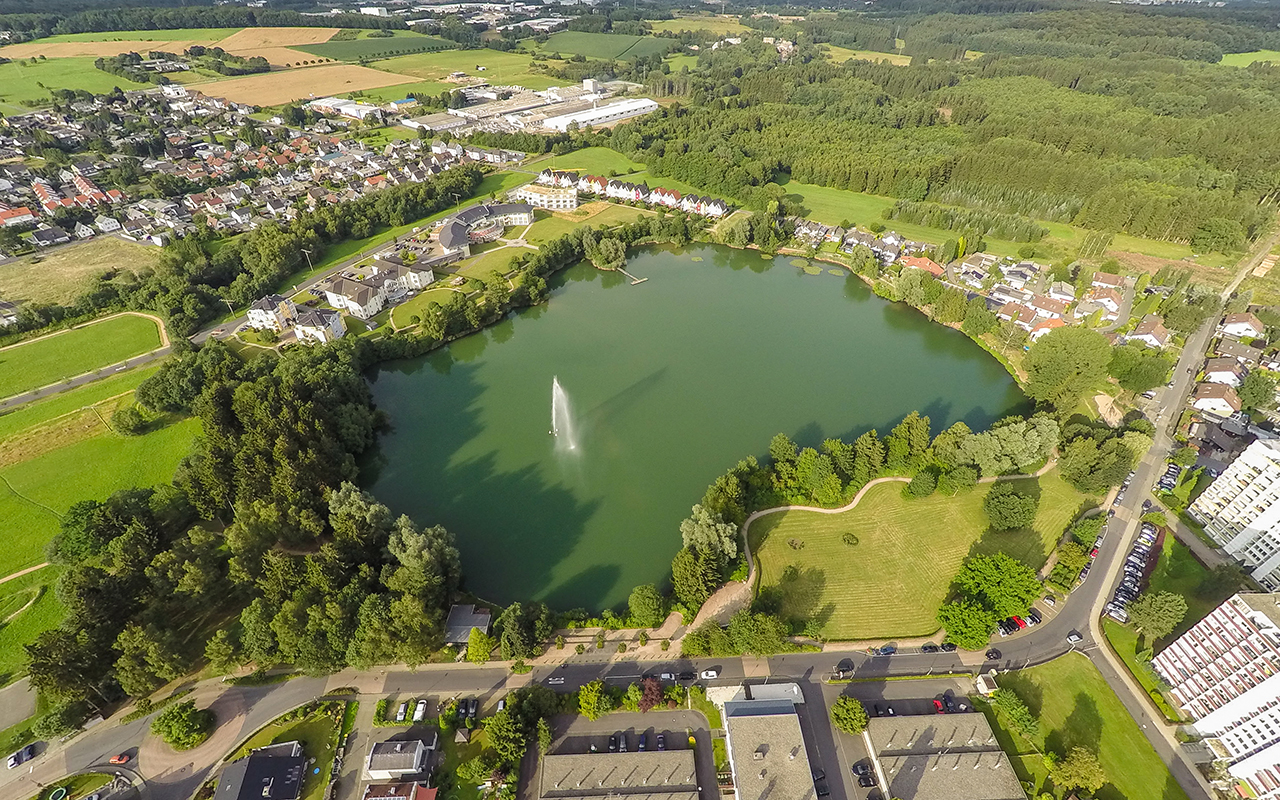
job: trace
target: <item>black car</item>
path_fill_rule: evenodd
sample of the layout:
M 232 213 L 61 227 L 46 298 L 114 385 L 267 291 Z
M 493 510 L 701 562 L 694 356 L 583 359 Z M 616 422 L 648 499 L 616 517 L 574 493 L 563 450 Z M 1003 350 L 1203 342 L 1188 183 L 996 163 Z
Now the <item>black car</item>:
M 927 643 L 921 646 L 921 652 L 926 653 L 934 653 L 939 652 L 939 645 L 932 643 Z
M 659 751 L 665 751 L 665 737 L 663 733 L 657 733 L 656 736 L 656 749 Z
M 986 652 L 986 658 L 993 661 L 1001 659 L 1001 654 L 999 650 L 992 648 Z
M 609 741 L 609 752 L 616 752 L 618 749 L 618 735 L 616 734 L 610 736 Z
M 878 704 L 873 704 L 873 710 L 876 717 L 880 717 L 884 715 L 881 708 Z
M 691 681 L 695 680 L 695 673 L 691 672 L 681 672 L 678 676 L 678 681 Z
M 869 765 L 864 762 L 858 762 L 853 764 L 851 768 L 854 775 L 859 775 L 859 776 L 868 774 L 870 771 Z
M 469 708 L 468 717 L 473 719 L 477 716 L 479 707 L 479 701 L 475 698 L 471 698 Z
M 1035 608 L 1029 610 L 1027 617 L 1027 622 L 1031 625 L 1039 624 L 1042 620 L 1040 613 Z
M 646 734 L 640 734 L 638 741 L 638 751 L 642 752 L 646 751 L 647 739 Z
M 825 771 L 819 770 L 814 773 L 814 784 L 817 797 L 824 797 L 830 794 L 830 790 L 825 781 Z
M 952 697 L 950 693 L 943 693 L 942 700 L 947 713 L 953 713 L 955 709 L 955 705 Z
M 943 642 L 940 646 L 941 650 L 945 652 L 955 652 L 958 646 L 951 642 Z
M 858 779 L 858 783 L 860 787 L 867 788 L 875 787 L 877 784 L 874 774 L 868 773 L 869 774 L 861 775 Z

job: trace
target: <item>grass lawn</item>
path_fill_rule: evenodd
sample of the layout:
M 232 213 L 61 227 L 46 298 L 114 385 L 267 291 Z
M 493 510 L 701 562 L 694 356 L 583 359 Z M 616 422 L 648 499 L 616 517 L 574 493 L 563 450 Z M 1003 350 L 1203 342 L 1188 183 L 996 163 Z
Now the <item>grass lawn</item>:
M 509 263 L 512 258 L 522 253 L 531 255 L 533 251 L 526 248 L 508 247 L 490 251 L 460 262 L 458 273 L 467 277 L 483 280 L 487 276 L 492 273 L 504 274 L 509 271 Z
M 32 643 L 42 632 L 58 625 L 65 611 L 55 594 L 54 587 L 62 569 L 50 566 L 0 584 L 0 621 L 21 610 L 11 621 L 0 625 L 0 685 L 6 685 L 21 676 L 26 660 L 23 646 Z M 4 743 L 4 738 L 0 736 L 0 748 Z
M 546 42 L 538 46 L 539 51 L 549 54 L 559 53 L 563 56 L 580 55 L 592 59 L 613 60 L 634 58 L 664 53 L 673 41 L 647 36 L 638 36 L 576 31 L 561 31 L 551 35 Z
M 148 318 L 131 315 L 123 315 L 100 322 L 0 349 L 0 396 L 7 397 L 107 366 L 160 347 L 160 335 L 157 323 Z
M 664 60 L 670 67 L 671 73 L 676 74 L 680 73 L 682 68 L 686 68 L 691 72 L 697 67 L 698 59 L 697 55 L 671 55 Z
M 50 59 L 33 63 L 14 60 L 0 65 L 0 109 L 6 113 L 25 113 L 31 109 L 23 101 L 38 101 L 39 106 L 48 105 L 51 100 L 49 89 L 82 89 L 98 94 L 107 93 L 117 86 L 125 90 L 145 88 L 151 84 L 138 83 L 95 69 L 93 58 L 84 57 Z
M 410 31 L 396 31 L 396 36 L 381 38 L 370 38 L 364 37 L 351 40 L 332 41 L 316 44 L 307 44 L 295 45 L 290 48 L 322 57 L 351 62 L 367 59 L 378 59 L 415 53 L 429 52 L 454 48 L 454 44 L 443 39 Z
M 1103 626 L 1106 637 L 1131 674 L 1149 695 L 1167 719 L 1172 722 L 1183 722 L 1174 705 L 1164 693 L 1149 667 L 1150 653 L 1150 646 L 1146 638 L 1127 625 L 1123 625 L 1112 619 L 1103 619 Z M 1141 663 L 1137 655 L 1141 652 L 1147 655 L 1146 664 Z
M 0 297 L 13 301 L 66 304 L 71 302 L 85 290 L 91 279 L 110 270 L 127 269 L 137 272 L 152 269 L 158 262 L 161 248 L 130 242 L 120 238 L 104 236 L 55 250 L 51 253 L 28 256 L 0 267 Z M 1 71 L 8 65 L 0 65 Z
M 303 744 L 305 757 L 310 760 L 306 769 L 300 800 L 320 800 L 324 795 L 337 745 L 337 740 L 344 716 L 345 703 L 330 701 L 323 705 L 331 707 L 316 710 L 300 719 L 277 720 L 271 723 L 248 739 L 227 761 L 232 761 L 247 755 L 250 750 L 274 744 L 297 740 Z
M 526 235 L 526 240 L 535 244 L 541 244 L 563 235 L 584 224 L 596 227 L 603 225 L 611 226 L 633 222 L 638 217 L 648 216 L 654 212 L 637 208 L 602 202 L 593 202 L 580 207 L 573 212 L 563 212 L 553 215 L 543 212 L 539 213 L 535 222 Z
M 114 396 L 134 390 L 140 383 L 159 369 L 158 363 L 145 367 L 118 373 L 109 377 L 21 406 L 0 417 L 0 440 L 4 440 L 32 427 L 96 404 Z
M 615 150 L 605 147 L 588 147 L 563 155 L 557 155 L 539 161 L 537 167 L 565 171 L 572 171 L 606 177 L 629 175 L 644 170 L 644 165 L 633 161 Z
M 892 482 L 873 486 L 854 509 L 837 515 L 792 511 L 762 517 L 751 526 L 748 539 L 761 564 L 760 593 L 779 591 L 782 615 L 793 620 L 820 619 L 828 639 L 847 640 L 928 635 L 938 630 L 935 616 L 962 561 L 970 554 L 1004 552 L 1036 568 L 1042 566 L 1068 524 L 1090 503 L 1052 471 L 1038 479 L 1041 501 L 1033 531 L 989 532 L 981 503 L 991 484 L 953 497 L 938 495 L 910 501 L 902 498 L 904 483 Z M 842 541 L 845 533 L 854 533 L 859 543 L 851 546 Z M 1033 485 L 1035 478 L 1019 482 Z
M 99 773 L 90 773 L 88 774 L 76 775 L 47 787 L 39 793 L 32 796 L 32 800 L 46 800 L 51 797 L 58 786 L 68 789 L 65 797 L 69 800 L 78 800 L 85 797 L 106 785 L 112 780 L 112 776 Z
M 439 82 L 456 70 L 475 77 L 481 77 L 496 85 L 517 84 L 536 91 L 566 83 L 531 68 L 531 56 L 526 53 L 482 49 L 464 51 L 452 50 L 401 56 L 377 62 L 377 69 L 416 77 L 426 81 Z M 385 90 L 398 96 L 387 99 L 403 98 L 406 92 L 414 90 L 412 85 L 402 85 Z M 446 84 L 441 87 L 456 88 L 459 84 Z M 476 70 L 480 66 L 485 67 L 483 71 Z
M 827 44 L 828 58 L 835 63 L 841 63 L 853 59 L 858 59 L 876 62 L 883 62 L 901 66 L 910 64 L 911 56 L 864 50 L 852 50 Z
M 52 35 L 39 41 L 52 43 L 57 42 L 140 41 L 198 41 L 215 42 L 224 39 L 243 29 L 240 28 L 187 28 L 182 29 L 110 31 Z
M 730 35 L 750 31 L 735 18 L 729 18 L 710 16 L 682 16 L 671 20 L 650 21 L 650 29 L 655 32 L 664 31 L 678 32 L 704 30 L 715 34 Z
M 1187 631 L 1233 594 L 1243 588 L 1236 584 L 1213 579 L 1213 574 L 1197 560 L 1190 549 L 1176 540 L 1172 535 L 1165 535 L 1160 556 L 1149 582 L 1149 591 L 1164 591 L 1182 595 L 1187 601 L 1188 611 L 1182 622 L 1178 625 L 1170 636 L 1156 642 L 1155 648 L 1157 652 Z
M 1264 62 L 1273 63 L 1280 62 L 1280 51 L 1268 50 L 1258 50 L 1244 53 L 1234 53 L 1224 54 L 1220 62 L 1221 65 L 1236 67 L 1246 67 L 1255 62 Z
M 1109 781 L 1093 796 L 1099 800 L 1183 800 L 1187 797 L 1097 669 L 1081 654 L 1071 653 L 1042 666 L 1001 674 L 1000 686 L 1014 690 L 1039 720 L 1043 732 L 1041 740 L 1031 743 L 1004 729 L 989 710 L 985 710 L 1002 747 L 1012 760 L 1020 778 L 1036 785 L 1030 796 L 1046 791 L 1047 769 L 1037 748 L 1063 754 L 1071 747 L 1082 746 L 1097 753 Z
M 439 738 L 440 745 L 443 751 L 443 757 L 439 772 L 447 776 L 442 783 L 446 788 L 451 780 L 455 785 L 453 789 L 442 791 L 442 796 L 455 800 L 480 800 L 483 795 L 476 786 L 460 781 L 456 776 L 456 770 L 463 763 L 480 755 L 487 745 L 487 738 L 482 728 L 478 727 L 470 733 L 470 741 L 464 744 L 455 743 L 453 731 L 441 731 Z

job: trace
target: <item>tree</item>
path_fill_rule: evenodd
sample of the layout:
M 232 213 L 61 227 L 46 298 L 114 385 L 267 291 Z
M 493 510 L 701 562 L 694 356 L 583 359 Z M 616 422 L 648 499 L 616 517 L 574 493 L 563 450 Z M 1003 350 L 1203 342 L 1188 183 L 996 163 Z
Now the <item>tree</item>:
M 1195 447 L 1185 446 L 1176 450 L 1172 457 L 1172 461 L 1176 464 L 1186 467 L 1191 467 L 1196 463 L 1199 453 Z
M 151 732 L 160 738 L 176 750 L 188 750 L 197 746 L 206 740 L 214 729 L 215 718 L 213 712 L 207 709 L 197 710 L 194 701 L 185 701 L 165 708 L 151 723 Z
M 493 650 L 497 645 L 495 638 L 486 634 L 479 628 L 473 626 L 469 636 L 467 650 L 467 660 L 471 663 L 482 664 L 488 661 Z
M 689 548 L 683 548 L 675 556 L 672 563 L 674 594 L 683 603 L 691 609 L 697 609 L 711 596 L 719 582 L 718 566 L 711 558 Z
M 456 773 L 458 778 L 469 784 L 481 784 L 489 779 L 497 766 L 497 757 L 492 751 L 485 751 L 478 756 L 467 761 L 458 766 Z
M 1181 622 L 1189 609 L 1186 600 L 1182 595 L 1169 592 L 1147 592 L 1131 604 L 1128 610 L 1131 622 L 1135 628 L 1142 631 L 1153 641 L 1167 637 Z
M 1090 493 L 1100 493 L 1110 486 L 1117 485 L 1125 479 L 1135 460 L 1135 454 L 1121 439 L 1113 438 L 1105 440 L 1100 446 L 1094 438 L 1082 436 L 1071 441 L 1062 451 L 1059 468 L 1064 479 L 1081 492 Z M 1148 439 L 1146 446 L 1151 446 Z
M 1252 409 L 1269 407 L 1275 404 L 1276 379 L 1263 371 L 1256 369 L 1248 373 L 1237 391 L 1242 407 Z
M 680 528 L 684 548 L 694 550 L 712 556 L 720 563 L 737 558 L 737 528 L 707 510 L 700 504 L 693 506 L 691 516 L 680 523 Z
M 1004 553 L 970 557 L 963 565 L 955 580 L 956 584 L 972 598 L 980 602 L 998 619 L 1025 614 L 1041 590 L 1041 585 L 1035 570 Z
M 861 702 L 854 698 L 842 695 L 831 706 L 831 717 L 834 725 L 843 732 L 852 735 L 860 735 L 865 731 L 869 721 L 867 711 Z
M 509 708 L 505 708 L 484 720 L 484 729 L 490 745 L 497 754 L 501 764 L 509 765 L 520 762 L 527 745 L 527 738 L 521 723 L 514 717 Z
M 993 692 L 990 699 L 992 705 L 1001 716 L 1010 723 L 1011 727 L 1025 739 L 1034 744 L 1039 740 L 1041 730 L 1039 722 L 1019 696 L 1010 689 L 1001 688 Z
M 539 718 L 536 727 L 536 731 L 538 750 L 541 755 L 547 755 L 553 742 L 553 736 L 549 724 L 545 718 Z
M 204 655 L 206 661 L 211 669 L 216 673 L 223 674 L 236 668 L 241 662 L 236 641 L 229 630 L 222 628 L 216 632 L 206 645 Z
M 927 497 L 933 493 L 937 487 L 937 479 L 933 472 L 929 470 L 923 470 L 915 475 L 908 484 L 905 491 L 907 496 L 915 498 Z
M 1073 747 L 1064 759 L 1055 759 L 1050 769 L 1050 776 L 1055 786 L 1067 791 L 1080 790 L 1091 794 L 1099 789 L 1108 781 L 1097 755 L 1082 747 Z
M 936 619 L 946 631 L 946 639 L 967 650 L 980 650 L 988 643 L 996 621 L 994 616 L 977 602 L 963 598 L 943 604 L 939 609 Z
M 643 679 L 640 685 L 641 691 L 641 696 L 638 703 L 638 710 L 642 712 L 647 712 L 661 703 L 664 697 L 662 686 L 658 680 L 651 677 Z
M 1085 393 L 1093 389 L 1107 377 L 1112 354 L 1108 340 L 1101 333 L 1077 326 L 1069 326 L 1052 330 L 1032 345 L 1024 363 L 1028 375 L 1026 393 L 1038 401 L 1050 403 L 1063 412 L 1072 410 Z
M 1109 374 L 1117 380 L 1121 387 L 1136 394 L 1148 391 L 1164 384 L 1173 365 L 1173 360 L 1159 351 L 1147 348 L 1139 343 L 1136 342 L 1114 347 L 1108 367 Z
M 579 712 L 593 722 L 613 709 L 612 701 L 607 688 L 602 680 L 598 679 L 585 684 L 579 691 L 578 696 Z
M 1013 481 L 1000 481 L 995 484 L 984 499 L 983 507 L 992 528 L 999 531 L 1030 527 L 1034 521 L 1038 507 L 1039 499 L 1034 495 L 1020 493 Z
M 938 491 L 944 494 L 951 495 L 974 488 L 977 484 L 978 474 L 973 468 L 965 466 L 959 466 L 942 474 L 938 481 Z
M 177 640 L 170 632 L 153 625 L 142 626 L 130 624 L 118 635 L 115 646 L 120 655 L 115 664 L 116 677 L 125 692 L 136 697 L 146 696 L 167 681 L 177 677 L 185 671 L 186 663 L 179 649 Z
M 635 587 L 630 594 L 628 602 L 631 622 L 635 627 L 649 628 L 660 627 L 665 617 L 665 604 L 661 595 L 653 585 L 646 584 Z
M 130 436 L 142 434 L 147 426 L 147 421 L 134 404 L 128 404 L 115 411 L 112 416 L 112 428 L 122 434 Z

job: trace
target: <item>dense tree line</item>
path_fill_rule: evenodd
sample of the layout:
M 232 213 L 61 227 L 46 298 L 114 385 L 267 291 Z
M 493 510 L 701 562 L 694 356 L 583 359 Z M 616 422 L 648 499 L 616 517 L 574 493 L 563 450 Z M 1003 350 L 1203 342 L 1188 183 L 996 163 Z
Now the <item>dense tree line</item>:
M 0 15 L 0 30 L 17 31 L 23 38 L 38 38 L 51 35 L 106 31 L 159 30 L 190 28 L 293 27 L 325 27 L 379 29 L 407 29 L 407 25 L 401 17 L 377 17 L 351 13 L 319 16 L 308 16 L 292 11 L 218 5 L 174 8 L 130 7 L 86 10 L 70 14 L 49 12 L 6 14 Z
M 955 208 L 933 203 L 900 200 L 893 206 L 884 210 L 883 215 L 885 219 L 894 220 L 948 230 L 975 230 L 985 235 L 1017 242 L 1035 242 L 1043 238 L 1049 232 L 1028 217 L 987 210 Z
M 170 82 L 169 78 L 158 72 L 146 70 L 140 66 L 143 59 L 141 55 L 135 52 L 130 52 L 114 56 L 97 58 L 94 63 L 96 69 L 139 83 L 154 83 L 158 85 L 164 85 Z

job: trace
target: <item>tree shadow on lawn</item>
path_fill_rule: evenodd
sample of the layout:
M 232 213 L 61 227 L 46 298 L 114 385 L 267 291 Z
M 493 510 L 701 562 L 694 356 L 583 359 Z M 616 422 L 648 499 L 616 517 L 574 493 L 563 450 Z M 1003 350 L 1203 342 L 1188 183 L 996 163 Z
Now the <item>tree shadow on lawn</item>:
M 1073 748 L 1081 747 L 1095 754 L 1100 752 L 1102 720 L 1098 707 L 1094 699 L 1085 693 L 1077 693 L 1074 708 L 1061 727 L 1045 734 L 1045 749 L 1064 756 Z
M 777 583 L 762 588 L 753 605 L 757 611 L 784 616 L 796 629 L 803 628 L 811 618 L 820 626 L 825 626 L 835 612 L 835 605 L 829 602 L 820 607 L 827 584 L 825 571 L 814 566 L 803 569 L 794 564 L 786 566 Z
M 1038 683 L 1030 679 L 1023 673 L 1015 671 L 1002 674 L 1000 678 L 1001 687 L 1013 691 L 1026 705 L 1032 715 L 1038 718 L 1041 714 L 1043 705 L 1043 689 Z

